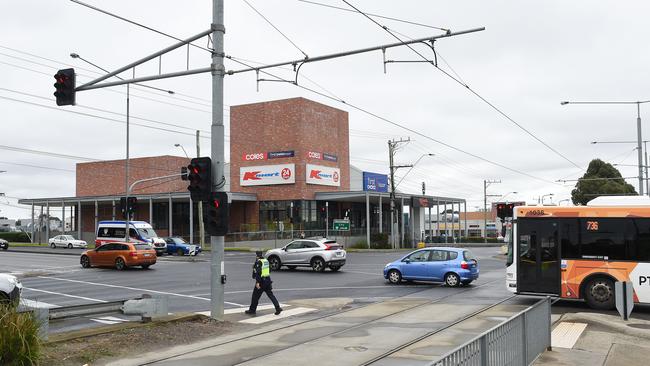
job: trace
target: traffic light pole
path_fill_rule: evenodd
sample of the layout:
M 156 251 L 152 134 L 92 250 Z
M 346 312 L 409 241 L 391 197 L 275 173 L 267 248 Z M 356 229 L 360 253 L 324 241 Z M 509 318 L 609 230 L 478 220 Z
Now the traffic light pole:
M 213 167 L 213 191 L 224 191 L 225 184 L 224 173 L 224 133 L 223 112 L 224 78 L 225 71 L 224 62 L 224 0 L 213 0 L 212 42 L 213 48 L 211 69 L 212 81 L 212 114 L 211 137 L 211 155 Z M 211 246 L 211 318 L 218 320 L 223 320 L 224 312 L 224 288 L 225 284 L 222 280 L 224 272 L 224 236 L 211 236 L 210 240 Z
M 128 208 L 129 197 L 129 193 L 131 189 L 129 186 L 129 168 L 130 152 L 129 148 L 130 144 L 130 125 L 129 121 L 130 111 L 130 84 L 127 84 L 126 113 L 126 148 L 125 171 L 125 183 L 126 193 L 125 191 L 127 206 Z M 130 214 L 129 210 L 125 208 L 125 241 L 128 242 L 130 241 L 129 228 Z

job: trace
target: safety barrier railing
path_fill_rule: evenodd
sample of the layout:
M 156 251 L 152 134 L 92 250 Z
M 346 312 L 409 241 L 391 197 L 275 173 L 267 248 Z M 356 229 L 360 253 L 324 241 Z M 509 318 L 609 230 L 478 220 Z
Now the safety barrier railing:
M 458 365 L 469 366 L 511 366 L 529 365 L 551 345 L 551 298 L 547 297 L 521 312 L 513 316 L 503 323 L 485 332 L 454 350 L 444 355 L 439 359 L 429 364 L 435 366 L 454 366 Z

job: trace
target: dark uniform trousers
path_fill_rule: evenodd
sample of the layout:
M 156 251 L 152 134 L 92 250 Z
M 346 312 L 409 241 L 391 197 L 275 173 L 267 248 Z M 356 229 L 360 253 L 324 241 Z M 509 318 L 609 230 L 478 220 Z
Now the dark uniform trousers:
M 263 277 L 259 289 L 255 286 L 253 290 L 251 304 L 249 309 L 251 312 L 255 312 L 257 308 L 259 300 L 262 294 L 262 293 L 266 293 L 269 298 L 273 304 L 276 310 L 280 309 L 280 306 L 277 300 L 272 291 L 272 282 L 269 277 Z

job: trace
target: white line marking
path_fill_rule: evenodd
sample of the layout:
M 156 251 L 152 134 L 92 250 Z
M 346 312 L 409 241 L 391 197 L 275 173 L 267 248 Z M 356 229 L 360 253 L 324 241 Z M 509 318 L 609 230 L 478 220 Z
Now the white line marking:
M 51 277 L 43 276 L 38 276 L 38 278 L 69 282 L 86 284 L 90 285 L 107 287 L 124 289 L 141 292 L 147 292 L 160 294 L 180 297 L 196 299 L 205 301 L 209 301 L 212 299 L 204 297 L 174 293 L 169 292 L 152 290 L 148 289 L 131 287 L 90 282 L 86 281 L 67 279 Z M 230 302 L 225 302 L 225 303 L 236 306 L 245 306 L 242 304 L 234 303 Z
M 250 308 L 247 306 L 243 306 L 245 307 L 235 308 L 225 309 L 224 312 L 225 315 L 241 313 L 243 313 Z M 257 310 L 263 310 L 274 309 L 274 305 L 270 304 L 266 305 L 261 305 L 257 307 Z M 210 317 L 211 313 L 210 311 L 204 311 L 202 312 L 196 312 L 194 313 L 198 314 Z M 285 304 L 281 304 L 281 307 L 286 308 L 284 307 L 289 307 L 292 305 Z
M 304 288 L 300 288 L 280 289 L 274 288 L 273 290 L 274 292 L 285 291 L 306 291 L 329 290 L 352 289 L 365 289 L 382 288 L 391 289 L 414 288 L 437 287 L 436 284 L 431 284 L 429 285 L 409 285 L 391 286 L 387 285 L 379 286 L 346 286 L 326 287 Z M 238 291 L 234 291 L 224 292 L 224 294 L 233 294 L 248 293 L 252 293 L 252 290 L 242 290 Z M 208 296 L 211 294 L 199 294 L 195 296 Z
M 297 308 L 292 309 L 284 311 L 279 315 L 271 314 L 266 315 L 257 317 L 252 317 L 252 318 L 239 321 L 240 323 L 255 324 L 260 324 L 280 319 L 286 318 L 291 316 L 303 314 L 316 311 L 316 309 L 310 308 L 297 307 Z
M 122 322 L 126 322 L 129 321 L 129 320 L 116 317 L 111 316 L 108 316 L 104 317 L 96 318 L 98 319 L 110 321 Z
M 55 295 L 74 298 L 86 300 L 96 302 L 104 303 L 108 302 L 108 301 L 91 298 L 80 296 L 73 295 L 62 293 L 43 290 L 28 287 L 24 287 L 24 289 L 31 291 L 41 292 Z
M 92 321 L 104 324 L 111 325 L 121 323 L 121 321 L 113 321 L 98 319 L 89 319 Z
M 34 308 L 49 308 L 47 309 L 53 308 L 57 308 L 61 306 L 53 304 L 52 304 L 44 302 L 31 300 L 29 299 L 22 298 L 20 301 L 21 304 L 27 307 Z

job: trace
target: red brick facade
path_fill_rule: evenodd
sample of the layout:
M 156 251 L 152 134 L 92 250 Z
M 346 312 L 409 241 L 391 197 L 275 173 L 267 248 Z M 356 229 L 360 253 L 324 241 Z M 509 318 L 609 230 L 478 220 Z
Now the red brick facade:
M 259 201 L 282 200 L 313 200 L 315 192 L 334 191 L 350 191 L 349 138 L 348 113 L 325 105 L 302 98 L 289 99 L 235 106 L 231 106 L 230 127 L 230 165 L 231 191 L 256 193 Z M 295 163 L 296 184 L 240 187 L 240 167 L 245 166 L 278 165 L 277 164 Z M 305 181 L 307 163 L 340 168 L 340 187 L 308 184 Z M 294 157 L 254 161 L 244 161 L 243 155 L 248 154 L 275 151 L 294 151 Z M 336 156 L 337 162 L 308 158 L 308 151 L 324 153 Z
M 105 161 L 82 163 L 76 164 L 76 197 L 120 195 L 125 195 L 125 160 Z M 160 156 L 156 157 L 136 158 L 130 159 L 129 176 L 129 185 L 140 179 L 179 174 L 181 167 L 189 165 L 189 159 L 183 157 L 169 156 Z M 158 181 L 144 182 L 135 186 L 132 193 L 137 194 L 145 194 L 165 192 L 181 192 L 187 190 L 187 183 L 182 181 L 180 177 L 165 179 Z

